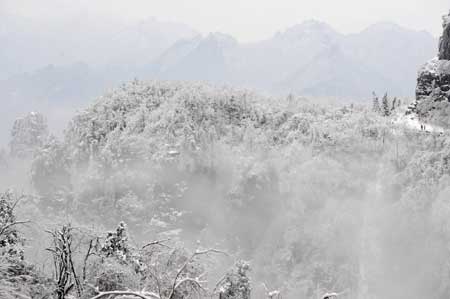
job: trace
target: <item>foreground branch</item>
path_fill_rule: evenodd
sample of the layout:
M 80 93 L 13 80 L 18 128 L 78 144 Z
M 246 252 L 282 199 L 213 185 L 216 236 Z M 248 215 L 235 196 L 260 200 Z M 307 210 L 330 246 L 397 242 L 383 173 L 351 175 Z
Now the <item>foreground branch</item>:
M 142 250 L 146 248 L 154 245 L 159 245 L 167 248 L 171 248 L 168 245 L 164 244 L 166 242 L 172 240 L 169 238 L 165 239 L 149 242 L 151 243 L 148 243 L 141 248 Z
M 179 281 L 183 273 L 186 269 L 187 266 L 198 256 L 202 255 L 206 255 L 210 253 L 218 253 L 223 254 L 228 256 L 229 255 L 225 252 L 220 250 L 214 249 L 209 249 L 205 250 L 196 250 L 177 272 L 177 273 L 173 281 L 171 290 L 170 294 L 168 298 L 173 299 L 174 296 L 177 289 L 181 284 L 186 282 L 190 282 L 197 287 L 202 290 L 205 290 L 201 285 L 198 279 L 190 278 L 186 278 Z
M 13 226 L 18 225 L 30 223 L 30 221 L 15 221 L 15 222 L 7 224 L 4 226 L 0 228 L 0 235 L 4 234 L 7 229 Z
M 160 298 L 157 294 L 151 293 L 141 293 L 130 291 L 110 291 L 106 292 L 102 292 L 94 297 L 90 298 L 93 299 L 99 299 L 108 296 L 113 296 L 111 297 L 120 296 L 134 296 L 143 299 L 160 299 Z

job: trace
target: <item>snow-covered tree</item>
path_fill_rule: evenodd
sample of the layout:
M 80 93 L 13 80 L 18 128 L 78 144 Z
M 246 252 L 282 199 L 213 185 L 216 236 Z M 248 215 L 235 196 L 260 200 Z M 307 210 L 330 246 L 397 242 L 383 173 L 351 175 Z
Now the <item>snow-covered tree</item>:
M 383 116 L 390 116 L 391 112 L 391 106 L 390 106 L 388 97 L 387 93 L 385 93 L 382 99 L 382 112 Z
M 22 249 L 24 239 L 21 236 L 18 230 L 18 226 L 22 223 L 16 219 L 15 211 L 14 210 L 17 203 L 19 199 L 11 192 L 8 192 L 0 194 L 0 255 L 9 254 L 7 255 L 23 256 L 23 247 Z
M 33 186 L 39 195 L 49 198 L 58 193 L 66 192 L 70 190 L 70 165 L 64 145 L 55 136 L 50 136 L 44 144 L 40 148 L 35 151 L 31 167 L 31 180 Z
M 373 100 L 372 111 L 376 113 L 380 113 L 381 111 L 381 109 L 379 99 L 377 95 L 376 95 L 374 91 L 373 94 Z
M 238 261 L 233 269 L 227 273 L 220 285 L 219 299 L 250 299 L 251 291 L 251 285 L 249 275 L 250 267 L 249 263 L 241 260 Z
M 392 100 L 392 104 L 391 111 L 393 111 L 397 108 L 399 103 L 397 101 L 397 97 L 394 97 L 393 102 Z
M 36 112 L 32 112 L 24 117 L 15 120 L 11 133 L 10 150 L 11 156 L 22 158 L 31 157 L 36 149 L 42 146 L 46 140 L 48 135 L 47 119 L 41 114 Z
M 101 248 L 101 253 L 107 257 L 113 256 L 118 258 L 122 260 L 126 260 L 129 256 L 128 240 L 126 224 L 124 222 L 120 222 L 115 232 L 108 232 L 104 243 Z
M 382 192 L 404 192 L 405 196 L 389 194 L 398 206 L 416 211 L 432 205 L 434 194 L 446 183 L 448 153 L 438 149 L 450 143 L 445 136 L 423 136 L 397 129 L 393 136 L 389 119 L 383 117 L 378 97 L 374 96 L 378 113 L 370 113 L 370 108 L 355 105 L 350 109 L 327 107 L 305 101 L 261 97 L 242 91 L 194 83 L 133 81 L 103 96 L 73 119 L 62 142 L 47 142 L 35 156 L 34 179 L 42 179 L 42 190 L 69 189 L 65 194 L 73 194 L 72 216 L 79 221 L 107 226 L 116 225 L 119 218 L 127 223 L 129 233 L 138 232 L 142 235 L 156 236 L 161 240 L 171 239 L 167 246 L 196 237 L 200 239 L 215 240 L 254 257 L 252 267 L 255 279 L 277 286 L 289 298 L 311 298 L 330 290 L 358 287 L 357 270 L 358 259 L 353 245 L 360 242 L 360 207 L 381 168 L 388 163 L 389 170 L 382 174 L 396 183 Z M 141 249 L 133 248 L 131 241 L 127 244 L 123 227 L 108 235 L 91 280 L 100 291 L 134 289 L 143 289 L 160 294 L 160 298 L 186 298 L 196 292 L 203 293 L 205 267 L 193 259 L 186 248 L 167 249 L 166 244 L 153 244 Z M 247 298 L 250 292 L 247 267 L 243 264 L 226 275 L 226 283 L 220 285 L 224 298 Z M 39 192 L 42 197 L 41 203 L 53 197 L 56 203 L 65 202 L 58 192 Z M 67 174 L 69 185 L 59 181 L 57 173 Z M 430 157 L 420 153 L 430 148 L 437 152 Z M 389 164 L 392 157 L 399 161 L 392 169 Z M 406 227 L 410 224 L 407 216 L 402 218 Z M 412 186 L 415 181 L 421 181 L 420 186 Z M 400 237 L 409 236 L 398 230 Z

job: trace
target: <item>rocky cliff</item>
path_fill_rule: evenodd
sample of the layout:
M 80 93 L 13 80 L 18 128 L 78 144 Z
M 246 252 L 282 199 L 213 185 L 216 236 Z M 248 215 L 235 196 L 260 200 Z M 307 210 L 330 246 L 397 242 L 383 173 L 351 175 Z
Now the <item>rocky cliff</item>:
M 443 28 L 444 28 L 442 37 L 440 38 L 439 51 L 439 59 L 444 60 L 450 60 L 450 13 L 449 11 L 449 15 L 443 17 Z
M 440 39 L 439 46 L 439 52 L 437 57 L 428 62 L 419 70 L 416 91 L 416 102 L 411 108 L 422 118 L 427 118 L 441 124 L 450 125 L 450 11 L 449 14 L 443 17 L 443 33 Z

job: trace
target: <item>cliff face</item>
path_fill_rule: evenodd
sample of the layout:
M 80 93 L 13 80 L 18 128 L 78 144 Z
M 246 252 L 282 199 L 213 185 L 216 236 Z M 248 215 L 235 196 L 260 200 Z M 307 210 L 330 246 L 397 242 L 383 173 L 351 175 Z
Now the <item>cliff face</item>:
M 449 11 L 449 15 L 443 17 L 443 34 L 441 38 L 440 37 L 439 52 L 439 59 L 442 60 L 450 60 L 450 13 Z
M 450 13 L 443 17 L 443 33 L 440 39 L 438 56 L 425 64 L 419 71 L 418 75 L 416 91 L 416 102 L 413 109 L 420 117 L 427 117 L 436 120 L 436 114 L 441 118 L 447 115 L 442 113 L 443 110 L 450 110 Z M 450 118 L 444 122 L 450 124 Z
M 419 102 L 431 96 L 435 97 L 438 95 L 447 96 L 450 89 L 450 60 L 442 60 L 435 58 L 428 62 L 420 69 L 418 79 L 417 81 L 416 96 L 417 101 Z

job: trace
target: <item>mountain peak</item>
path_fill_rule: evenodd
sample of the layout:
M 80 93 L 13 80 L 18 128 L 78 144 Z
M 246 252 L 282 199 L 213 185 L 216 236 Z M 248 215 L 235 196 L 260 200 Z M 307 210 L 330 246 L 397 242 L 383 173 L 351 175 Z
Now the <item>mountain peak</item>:
M 284 35 L 293 35 L 306 34 L 329 33 L 338 34 L 331 26 L 326 23 L 317 20 L 311 19 L 312 20 L 307 20 L 299 24 L 293 26 L 287 29 L 284 33 Z
M 391 21 L 382 21 L 375 23 L 369 26 L 368 28 L 374 28 L 388 30 L 397 29 L 401 29 L 402 27 L 396 23 L 395 23 Z
M 342 35 L 334 30 L 331 26 L 326 23 L 320 21 L 314 20 L 308 20 L 301 23 L 288 28 L 283 32 L 279 32 L 274 38 L 279 39 L 286 40 L 290 42 L 294 40 L 308 40 L 312 39 L 317 40 L 334 40 L 336 37 Z
M 238 45 L 238 41 L 233 37 L 230 35 L 218 32 L 211 32 L 205 37 L 204 41 L 207 43 L 214 43 L 223 47 L 233 47 L 237 45 Z
M 331 26 L 330 27 L 327 23 L 314 19 L 309 19 L 302 22 L 297 26 L 300 26 L 306 28 L 322 28 L 326 27 L 330 28 Z
M 420 32 L 422 31 L 411 30 L 413 29 L 406 28 L 396 23 L 389 21 L 381 21 L 383 22 L 378 22 L 373 24 L 369 26 L 365 29 L 362 31 L 367 33 L 370 32 L 374 33 L 395 32 L 399 33 L 402 32 Z

